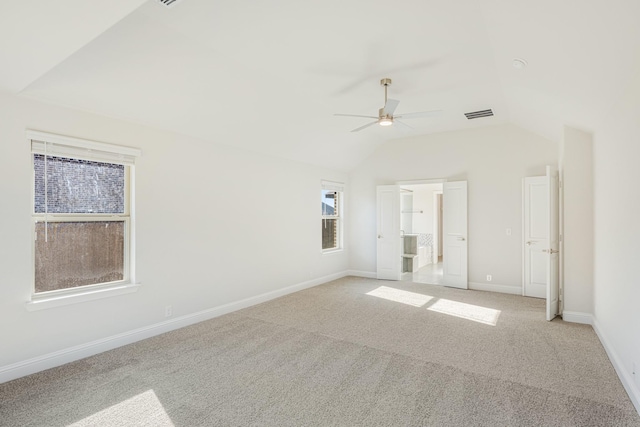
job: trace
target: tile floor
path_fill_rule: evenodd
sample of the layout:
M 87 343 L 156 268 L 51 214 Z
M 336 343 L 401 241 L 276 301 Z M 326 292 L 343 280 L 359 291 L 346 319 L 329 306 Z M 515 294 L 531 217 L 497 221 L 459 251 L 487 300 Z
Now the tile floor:
M 442 257 L 437 264 L 429 264 L 423 267 L 414 273 L 403 273 L 402 280 L 411 281 L 415 283 L 419 283 L 437 285 L 444 285 L 443 274 L 443 270 Z

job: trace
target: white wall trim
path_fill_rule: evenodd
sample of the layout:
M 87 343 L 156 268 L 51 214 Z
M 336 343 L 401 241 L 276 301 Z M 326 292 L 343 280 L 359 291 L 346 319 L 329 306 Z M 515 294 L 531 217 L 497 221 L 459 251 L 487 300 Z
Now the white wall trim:
M 348 270 L 346 275 L 366 278 L 375 279 L 377 278 L 377 273 L 375 272 L 371 272 L 355 270 Z
M 601 342 L 625 389 L 637 411 L 640 415 L 640 389 L 635 385 L 633 377 L 629 373 L 624 367 L 618 355 L 603 332 L 597 319 L 593 317 L 593 328 Z
M 518 285 L 491 284 L 479 282 L 468 282 L 469 289 L 473 290 L 494 292 L 501 293 L 511 294 L 516 295 L 522 295 L 522 287 Z
M 398 185 L 415 185 L 430 184 L 434 184 L 443 183 L 447 182 L 447 179 L 442 179 L 438 178 L 440 179 L 426 179 L 412 180 L 396 181 L 397 186 Z
M 347 270 L 332 274 L 234 302 L 168 320 L 115 335 L 57 351 L 23 361 L 0 367 L 0 383 L 2 383 L 31 374 L 62 365 L 103 352 L 174 330 L 207 320 L 264 302 L 289 294 L 319 285 L 347 276 Z
M 575 323 L 583 324 L 594 325 L 594 319 L 592 314 L 587 313 L 567 311 L 566 310 L 562 312 L 562 319 L 565 321 Z

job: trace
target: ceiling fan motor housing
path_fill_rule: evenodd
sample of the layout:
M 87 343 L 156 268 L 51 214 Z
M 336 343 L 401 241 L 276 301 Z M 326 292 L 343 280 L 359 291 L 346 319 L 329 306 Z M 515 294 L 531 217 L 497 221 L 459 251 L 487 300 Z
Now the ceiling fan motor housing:
M 380 119 L 387 118 L 391 120 L 393 119 L 393 116 L 385 112 L 385 108 L 383 107 L 379 109 L 379 113 L 378 115 Z

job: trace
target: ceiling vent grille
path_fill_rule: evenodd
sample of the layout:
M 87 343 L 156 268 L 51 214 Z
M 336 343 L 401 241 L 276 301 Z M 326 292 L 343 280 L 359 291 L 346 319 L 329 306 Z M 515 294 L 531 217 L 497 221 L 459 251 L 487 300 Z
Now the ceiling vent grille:
M 162 4 L 168 8 L 175 6 L 175 4 L 179 3 L 181 1 L 179 0 L 156 0 L 161 4 Z
M 485 109 L 487 110 L 482 110 L 473 112 L 465 113 L 465 115 L 469 120 L 479 118 L 485 117 L 489 117 L 494 115 L 492 109 Z

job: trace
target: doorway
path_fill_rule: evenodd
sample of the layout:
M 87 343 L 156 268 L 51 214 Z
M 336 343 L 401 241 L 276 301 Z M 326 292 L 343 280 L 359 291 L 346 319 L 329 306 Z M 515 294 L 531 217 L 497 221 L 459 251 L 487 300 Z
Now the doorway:
M 442 275 L 444 285 L 468 290 L 468 242 L 467 181 L 430 180 L 424 181 L 401 182 L 393 185 L 379 185 L 376 190 L 377 208 L 376 278 L 383 280 L 401 280 L 403 271 L 414 273 L 420 269 L 421 257 L 425 250 L 419 248 L 426 247 L 427 256 L 422 260 L 433 260 L 428 251 L 433 251 L 433 230 L 431 234 L 431 245 L 418 242 L 419 234 L 430 234 L 428 233 L 418 233 L 419 229 L 414 227 L 414 214 L 425 214 L 425 209 L 421 209 L 415 204 L 413 195 L 404 198 L 411 201 L 411 210 L 404 206 L 410 215 L 403 226 L 412 233 L 405 233 L 401 226 L 402 209 L 401 202 L 401 188 L 405 186 L 405 192 L 412 192 L 407 186 L 423 184 L 442 184 Z M 429 235 L 422 238 L 429 239 Z
M 400 211 L 402 244 L 402 279 L 418 283 L 444 285 L 442 249 L 442 203 L 443 183 L 437 183 L 401 185 Z

